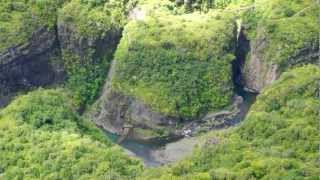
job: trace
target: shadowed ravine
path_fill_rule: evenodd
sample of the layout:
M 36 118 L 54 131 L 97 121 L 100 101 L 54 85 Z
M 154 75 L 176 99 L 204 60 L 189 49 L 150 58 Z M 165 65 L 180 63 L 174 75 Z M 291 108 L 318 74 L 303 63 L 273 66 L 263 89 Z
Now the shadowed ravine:
M 137 157 L 142 159 L 147 167 L 148 166 L 155 167 L 174 162 L 182 159 L 192 153 L 193 150 L 199 140 L 197 137 L 186 137 L 184 138 L 170 137 L 167 139 L 159 139 L 148 141 L 148 142 L 130 139 L 131 138 L 126 139 L 118 135 L 105 131 L 107 136 L 114 142 L 117 143 L 121 141 L 120 145 L 127 150 L 129 154 Z M 242 97 L 243 101 L 238 107 L 239 111 L 235 116 L 230 119 L 226 120 L 223 124 L 212 129 L 213 130 L 224 129 L 238 124 L 245 118 L 248 111 L 251 106 L 255 101 L 257 94 L 251 93 L 245 91 L 242 81 L 242 71 L 246 55 L 249 51 L 249 42 L 246 38 L 239 26 L 239 35 L 237 43 L 236 52 L 236 58 L 232 64 L 233 81 L 235 89 L 235 94 Z M 112 77 L 111 76 L 113 72 L 110 70 L 108 77 Z M 112 66 L 114 66 L 115 61 L 113 61 Z M 109 88 L 109 85 L 105 86 Z M 201 123 L 197 125 L 200 126 Z
M 129 139 L 124 139 L 119 145 L 128 151 L 129 155 L 135 156 L 143 160 L 145 166 L 155 167 L 174 162 L 182 159 L 187 156 L 191 154 L 198 141 L 197 137 L 187 137 L 183 138 L 175 138 L 156 140 L 145 142 L 137 140 Z M 228 127 L 237 125 L 239 123 L 245 118 L 248 111 L 250 107 L 255 101 L 256 94 L 249 93 L 242 90 L 239 86 L 236 90 L 237 94 L 243 97 L 244 100 L 240 107 L 240 113 L 233 119 L 229 122 L 232 124 L 228 124 Z M 118 141 L 121 136 L 105 131 L 106 136 L 114 142 L 118 142 Z

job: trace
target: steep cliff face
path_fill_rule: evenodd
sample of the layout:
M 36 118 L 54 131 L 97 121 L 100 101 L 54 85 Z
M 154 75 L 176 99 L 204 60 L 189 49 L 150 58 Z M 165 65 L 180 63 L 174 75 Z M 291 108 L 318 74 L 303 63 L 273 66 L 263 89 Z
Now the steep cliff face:
M 64 78 L 64 74 L 60 59 L 60 52 L 59 45 L 56 34 L 55 25 L 57 9 L 64 3 L 61 1 L 20 1 L 2 0 L 0 7 L 0 107 L 6 105 L 8 101 L 20 91 L 29 90 L 35 87 L 50 85 L 62 81 Z
M 242 84 L 248 91 L 259 92 L 278 78 L 281 73 L 292 66 L 313 62 L 318 54 L 319 41 L 317 39 L 319 25 L 315 23 L 317 8 L 311 1 L 295 2 L 284 10 L 276 5 L 287 6 L 289 2 L 276 0 L 272 1 L 259 0 L 253 5 L 244 8 L 229 6 L 230 1 L 217 1 L 213 4 L 204 4 L 200 1 L 143 1 L 132 11 L 136 1 L 118 1 L 98 2 L 71 0 L 54 7 L 56 14 L 51 17 L 46 8 L 51 6 L 38 4 L 39 16 L 46 12 L 43 18 L 50 17 L 50 24 L 36 24 L 31 38 L 21 45 L 13 46 L 14 39 L 9 37 L 0 56 L 1 99 L 4 103 L 12 95 L 19 91 L 52 84 L 63 80 L 66 74 L 66 89 L 70 91 L 81 113 L 96 100 L 103 86 L 112 60 L 114 64 L 111 69 L 107 82 L 101 96 L 95 106 L 92 114 L 95 122 L 106 129 L 121 134 L 124 128 L 134 129 L 132 137 L 149 138 L 181 133 L 184 127 L 176 128 L 195 120 L 210 119 L 210 126 L 226 116 L 233 116 L 237 105 L 231 103 L 235 97 L 233 81 Z M 236 23 L 239 18 L 243 18 L 243 29 L 237 29 Z M 187 13 L 182 3 L 193 9 Z M 243 11 L 244 18 L 239 16 L 235 11 Z M 199 12 L 203 8 L 207 9 L 204 14 Z M 8 1 L 8 9 L 13 5 Z M 35 28 L 39 26 L 51 28 Z
M 81 110 L 94 101 L 100 91 L 106 76 L 109 64 L 121 36 L 122 22 L 125 21 L 126 8 L 132 7 L 128 2 L 121 2 L 119 1 L 94 3 L 85 1 L 40 1 L 14 2 L 6 0 L 0 5 L 0 59 L 1 101 L 8 101 L 15 92 L 32 88 L 56 83 L 58 81 L 66 79 L 66 88 L 72 92 L 75 102 Z
M 247 91 L 256 92 L 260 92 L 266 85 L 270 84 L 278 78 L 278 69 L 279 65 L 266 62 L 267 61 L 263 59 L 264 52 L 266 47 L 266 43 L 267 43 L 265 38 L 261 37 L 262 38 L 257 38 L 256 41 L 252 42 L 251 44 L 249 56 L 250 58 L 246 61 L 243 72 L 243 76 L 244 86 Z
M 152 110 L 149 106 L 134 98 L 126 96 L 116 91 L 111 90 L 104 92 L 104 101 L 100 101 L 100 106 L 94 117 L 96 124 L 111 132 L 122 135 L 128 135 L 130 138 L 144 140 L 149 140 L 155 138 L 170 136 L 180 136 L 180 132 L 175 127 L 180 122 L 179 118 L 170 117 L 157 112 Z
M 164 115 L 155 111 L 151 109 L 151 107 L 145 104 L 133 97 L 128 96 L 118 91 L 113 90 L 111 84 L 114 74 L 116 63 L 115 59 L 111 66 L 108 74 L 108 78 L 104 88 L 102 92 L 102 96 L 98 100 L 93 107 L 90 116 L 94 121 L 97 125 L 110 132 L 117 134 L 123 135 L 127 135 L 134 139 L 147 140 L 163 136 L 174 135 L 179 135 L 178 129 L 175 129 L 176 125 L 180 122 L 180 119 Z M 125 134 L 129 130 L 131 134 Z
M 67 86 L 72 92 L 75 102 L 79 106 L 79 110 L 82 111 L 96 100 L 102 88 L 106 78 L 110 63 L 113 58 L 114 52 L 121 37 L 121 33 L 123 25 L 126 20 L 126 8 L 130 8 L 129 1 L 101 1 L 97 2 L 89 1 L 81 1 L 73 0 L 68 3 L 59 11 L 57 24 L 58 28 L 58 34 L 61 45 L 64 63 L 68 77 Z
M 97 96 L 101 90 L 106 78 L 106 75 L 109 69 L 109 65 L 113 56 L 114 52 L 121 37 L 121 29 L 111 29 L 105 32 L 100 37 L 93 37 L 81 35 L 77 31 L 74 23 L 68 23 L 58 18 L 57 28 L 58 26 L 58 38 L 61 45 L 62 55 L 64 64 L 68 77 L 67 86 L 73 93 L 74 98 L 80 109 L 80 111 L 84 110 L 86 105 L 93 103 Z
M 192 121 L 200 120 L 209 113 L 214 115 L 205 118 L 215 121 L 216 115 L 223 117 L 234 115 L 231 109 L 237 106 L 232 106 L 233 88 L 231 63 L 234 58 L 236 41 L 236 25 L 232 15 L 227 13 L 211 13 L 206 15 L 194 14 L 176 15 L 168 8 L 171 2 L 167 1 L 168 6 L 160 6 L 163 1 L 142 5 L 140 10 L 135 10 L 136 14 L 143 14 L 143 18 L 132 16 L 132 20 L 125 26 L 122 38 L 116 52 L 107 82 L 100 98 L 93 108 L 92 118 L 97 124 L 110 131 L 119 134 L 127 133 L 130 128 L 130 138 L 149 139 L 171 135 L 182 135 L 184 130 L 188 132 L 194 129 Z M 160 12 L 147 11 L 153 7 L 161 7 Z M 232 112 L 222 113 L 216 113 L 227 108 Z
M 296 2 L 273 0 L 275 1 L 258 0 L 252 9 L 245 13 L 244 24 L 246 34 L 250 42 L 250 51 L 246 60 L 243 72 L 243 77 L 244 85 L 248 91 L 259 92 L 266 86 L 277 80 L 281 73 L 289 69 L 294 66 L 298 66 L 302 64 L 314 63 L 319 55 L 319 39 L 318 35 L 320 26 L 317 19 L 320 6 L 313 1 L 294 1 Z
M 31 37 L 26 43 L 13 47 L 8 48 L 8 49 L 0 54 L 0 107 L 5 106 L 14 95 L 20 91 L 27 90 L 35 87 L 44 86 L 60 82 L 64 79 L 64 72 L 60 58 L 60 52 L 55 30 L 49 30 L 45 28 L 41 28 L 34 32 Z
M 258 34 L 256 39 L 251 43 L 249 58 L 247 60 L 243 70 L 243 79 L 246 90 L 253 92 L 259 92 L 265 87 L 273 83 L 279 77 L 281 73 L 294 66 L 297 66 L 303 64 L 315 63 L 320 54 L 316 38 L 313 45 L 300 48 L 295 50 L 297 52 L 294 54 L 286 57 L 286 59 L 282 62 L 272 61 L 266 57 L 266 53 L 268 50 L 269 41 L 265 34 Z
M 74 24 L 69 24 L 65 22 L 58 19 L 57 28 L 58 26 L 58 37 L 60 42 L 61 48 L 64 51 L 68 51 L 77 55 L 82 58 L 86 57 L 89 49 L 95 50 L 94 55 L 97 58 L 102 57 L 105 52 L 109 52 L 111 48 L 113 50 L 114 50 L 118 43 L 120 39 L 121 35 L 121 30 L 112 30 L 105 32 L 104 36 L 97 38 L 93 38 L 79 35 L 75 30 L 76 29 Z

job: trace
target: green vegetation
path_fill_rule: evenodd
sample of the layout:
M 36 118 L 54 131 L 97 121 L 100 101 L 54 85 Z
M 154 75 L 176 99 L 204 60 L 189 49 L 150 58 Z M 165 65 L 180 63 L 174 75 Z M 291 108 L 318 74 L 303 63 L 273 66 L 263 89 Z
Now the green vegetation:
M 203 11 L 207 11 L 211 9 L 223 9 L 227 7 L 230 4 L 234 2 L 238 2 L 238 0 L 195 0 L 187 2 L 185 2 L 182 0 L 177 0 L 176 3 L 179 6 L 184 5 L 184 7 L 187 12 L 189 11 L 198 10 Z
M 17 98 L 7 107 L 0 110 L 0 179 L 136 179 L 179 179 L 183 180 L 226 179 L 318 179 L 320 175 L 319 160 L 319 132 L 320 102 L 318 98 L 320 78 L 320 68 L 312 65 L 303 65 L 292 69 L 295 64 L 306 64 L 314 60 L 308 57 L 319 47 L 319 23 L 318 18 L 320 6 L 315 0 L 194 0 L 185 5 L 184 0 L 0 0 L 0 52 L 27 42 L 34 33 L 41 28 L 57 31 L 58 25 L 65 26 L 67 47 L 54 55 L 63 60 L 68 77 L 65 87 L 52 90 L 39 89 Z M 140 161 L 130 157 L 119 147 L 106 138 L 105 134 L 90 121 L 78 114 L 95 101 L 105 80 L 112 59 L 115 59 L 115 69 L 112 81 L 113 90 L 138 99 L 156 111 L 165 115 L 190 119 L 195 119 L 212 111 L 218 111 L 230 105 L 233 90 L 231 61 L 235 59 L 235 50 L 237 39 L 237 23 L 243 27 L 251 45 L 260 44 L 258 50 L 264 64 L 276 64 L 280 66 L 279 71 L 289 71 L 282 74 L 281 78 L 262 92 L 246 118 L 239 126 L 224 130 L 211 132 L 201 137 L 204 141 L 191 157 L 175 164 L 155 169 L 144 169 Z M 161 127 L 157 130 L 140 127 L 134 128 L 140 135 L 158 137 L 168 135 L 167 129 Z M 128 16 L 136 5 L 141 16 L 128 22 Z M 122 39 L 116 47 L 123 29 Z
M 92 104 L 98 95 L 105 80 L 110 60 L 112 57 L 112 52 L 107 52 L 105 56 L 94 58 L 93 54 L 94 50 L 90 49 L 87 52 L 85 57 L 80 58 L 80 56 L 73 53 L 69 51 L 64 51 L 63 54 L 64 64 L 68 74 L 68 78 L 67 87 L 70 92 L 72 92 L 72 96 L 75 103 L 78 108 L 84 108 L 88 105 Z
M 320 9 L 320 5 L 314 0 L 306 0 L 302 1 L 298 0 L 290 1 L 292 0 L 257 0 L 254 5 L 254 8 L 245 13 L 244 24 L 248 30 L 248 33 L 250 40 L 261 40 L 256 43 L 262 43 L 263 40 L 266 46 L 263 51 L 263 60 L 268 63 L 275 63 L 280 65 L 283 70 L 292 64 L 296 63 L 293 58 L 306 49 L 314 49 L 319 46 L 319 42 L 318 37 L 320 26 L 318 22 L 318 13 Z
M 19 45 L 26 42 L 31 36 L 33 32 L 40 28 L 51 28 L 55 25 L 56 19 L 56 12 L 59 7 L 63 4 L 64 0 L 34 0 L 30 1 L 20 0 L 0 0 L 0 53 L 8 48 Z
M 203 15 L 198 14 L 178 15 L 172 15 L 166 11 L 160 11 L 149 16 L 143 21 L 132 21 L 125 28 L 122 39 L 116 53 L 115 58 L 117 62 L 113 83 L 113 88 L 128 95 L 134 96 L 145 103 L 151 105 L 156 111 L 175 116 L 194 117 L 208 111 L 213 111 L 225 106 L 229 103 L 232 93 L 231 70 L 231 62 L 234 58 L 233 53 L 236 27 L 232 17 L 225 13 L 215 13 Z
M 63 90 L 36 90 L 36 91 L 20 97 L 14 101 L 6 108 L 0 112 L 0 170 L 1 178 L 8 179 L 103 179 L 131 179 L 137 175 L 142 169 L 140 162 L 128 157 L 119 147 L 112 144 L 107 140 L 102 132 L 96 128 L 93 123 L 78 116 L 73 110 L 74 108 L 67 95 L 64 94 Z
M 319 87 L 320 77 L 320 71 L 319 67 L 309 65 L 295 69 L 283 74 L 277 82 L 263 91 L 252 108 L 246 119 L 239 127 L 212 133 L 206 137 L 206 142 L 202 147 L 197 150 L 193 156 L 173 166 L 155 170 L 149 170 L 144 173 L 143 177 L 148 180 L 153 179 L 264 179 L 318 179 L 320 172 L 318 161 L 319 156 L 318 149 L 320 136 L 318 132 L 318 125 L 320 114 L 320 102 L 316 95 Z
M 107 32 L 111 30 L 118 30 L 123 27 L 126 22 L 126 16 L 135 3 L 135 0 L 113 0 L 109 1 L 105 0 L 72 0 L 71 2 L 64 6 L 62 10 L 59 13 L 59 18 L 63 23 L 70 24 L 74 27 L 73 31 L 76 31 L 77 35 L 83 38 L 97 39 L 105 37 Z
M 123 26 L 126 21 L 126 17 L 128 10 L 132 8 L 134 1 L 109 1 L 103 0 L 99 1 L 83 0 L 73 0 L 66 4 L 59 12 L 59 23 L 64 26 L 72 29 L 70 36 L 74 39 L 69 43 L 74 43 L 70 49 L 63 49 L 63 57 L 68 75 L 68 81 L 67 86 L 73 94 L 73 98 L 80 109 L 84 109 L 88 105 L 92 104 L 98 95 L 105 80 L 110 62 L 113 58 L 113 54 L 115 50 L 118 37 Z M 81 53 L 76 49 L 80 49 Z

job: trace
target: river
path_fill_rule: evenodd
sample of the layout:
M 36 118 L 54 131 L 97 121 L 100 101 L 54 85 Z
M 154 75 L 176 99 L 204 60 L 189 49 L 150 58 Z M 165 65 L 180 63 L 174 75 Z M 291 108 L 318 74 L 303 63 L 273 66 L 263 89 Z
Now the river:
M 130 155 L 134 156 L 143 160 L 145 166 L 152 167 L 156 167 L 177 161 L 191 154 L 198 141 L 197 137 L 188 137 L 190 138 L 174 139 L 167 139 L 155 140 L 147 142 L 129 139 L 124 139 L 119 145 L 123 147 L 128 153 Z M 240 107 L 240 113 L 232 120 L 232 124 L 235 125 L 239 124 L 245 117 L 250 108 L 251 105 L 255 102 L 256 94 L 249 93 L 239 89 L 235 92 L 241 96 L 244 100 Z M 106 136 L 114 142 L 116 143 L 121 136 L 105 131 Z

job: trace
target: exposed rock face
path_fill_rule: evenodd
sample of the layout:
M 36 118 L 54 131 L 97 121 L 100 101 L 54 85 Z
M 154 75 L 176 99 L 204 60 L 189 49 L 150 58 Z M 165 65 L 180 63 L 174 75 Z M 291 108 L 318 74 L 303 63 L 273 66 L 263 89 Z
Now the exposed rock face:
M 258 93 L 265 87 L 269 85 L 275 81 L 280 75 L 284 71 L 289 68 L 293 66 L 310 63 L 315 63 L 320 54 L 318 47 L 320 46 L 305 47 L 299 50 L 282 63 L 277 63 L 271 61 L 265 57 L 266 50 L 268 43 L 267 38 L 262 34 L 258 34 L 257 38 L 251 43 L 250 48 L 251 49 L 249 57 L 246 62 L 242 74 L 242 79 L 244 86 L 247 91 Z
M 67 74 L 70 79 L 67 84 L 69 85 L 69 89 L 74 92 L 76 101 L 79 105 L 78 111 L 82 114 L 86 108 L 86 104 L 91 104 L 98 95 L 101 90 L 109 68 L 109 64 L 111 60 L 121 37 L 121 29 L 110 28 L 98 34 L 91 35 L 79 33 L 75 22 L 66 22 L 58 18 L 58 36 L 61 46 L 63 58 Z M 90 91 L 90 96 L 83 94 L 88 94 Z M 79 74 L 83 76 L 80 78 Z
M 243 74 L 244 82 L 246 90 L 253 92 L 260 92 L 266 85 L 270 84 L 275 80 L 277 79 L 278 75 L 277 70 L 278 72 L 278 65 L 276 64 L 268 64 L 264 58 L 263 60 L 264 51 L 266 47 L 266 39 L 264 38 L 258 38 L 256 41 L 251 44 L 250 58 L 248 62 L 246 62 L 245 67 Z
M 178 137 L 187 136 L 192 136 L 204 131 L 209 131 L 213 129 L 218 129 L 230 126 L 240 122 L 246 112 L 242 110 L 244 104 L 243 99 L 239 96 L 235 96 L 234 102 L 230 110 L 224 110 L 217 112 L 208 114 L 202 118 L 193 121 L 183 120 L 179 118 L 171 117 L 153 111 L 150 107 L 135 99 L 135 98 L 124 95 L 111 89 L 109 83 L 107 83 L 102 95 L 94 108 L 94 113 L 91 114 L 91 117 L 99 127 L 100 126 L 110 132 L 120 135 L 124 135 L 126 128 L 131 128 L 131 133 L 127 135 L 130 139 L 149 140 L 161 137 L 170 137 L 174 136 Z M 156 132 L 163 132 L 160 134 Z
M 17 92 L 35 87 L 44 86 L 59 82 L 64 79 L 64 71 L 58 58 L 54 58 L 60 55 L 58 43 L 55 30 L 47 30 L 45 27 L 34 32 L 32 36 L 28 42 L 8 49 L 7 51 L 0 53 L 0 107 L 4 107 Z
M 102 95 L 94 106 L 90 115 L 91 117 L 97 125 L 108 131 L 119 135 L 123 135 L 127 128 L 131 128 L 131 132 L 128 136 L 128 138 L 143 140 L 149 140 L 160 137 L 185 136 L 191 136 L 203 131 L 208 131 L 213 129 L 231 126 L 241 121 L 248 108 L 243 100 L 243 98 L 239 96 L 235 96 L 232 106 L 227 110 L 221 110 L 223 111 L 208 114 L 202 118 L 201 117 L 197 120 L 190 121 L 181 119 L 180 118 L 167 116 L 156 112 L 142 102 L 132 97 L 120 93 L 113 90 L 111 83 L 112 78 L 116 61 L 114 60 L 108 75 L 108 79 L 104 88 Z
M 174 127 L 178 121 L 178 119 L 173 118 L 162 115 L 153 111 L 147 106 L 131 97 L 123 95 L 117 92 L 111 90 L 106 92 L 105 97 L 105 103 L 101 104 L 101 110 L 96 119 L 96 123 L 101 126 L 105 129 L 114 133 L 122 134 L 125 128 L 133 128 L 133 134 L 129 135 L 133 138 L 143 139 L 154 138 L 154 136 L 150 136 L 148 137 L 136 131 L 138 128 L 152 131 L 156 131 L 162 128 L 169 128 L 166 130 L 169 130 L 171 126 L 172 130 L 170 133 L 174 133 L 173 130 Z
M 152 135 L 148 133 L 146 134 L 138 130 L 151 131 L 156 132 L 157 130 L 160 131 L 165 127 L 168 134 L 179 134 L 173 129 L 179 121 L 179 119 L 171 117 L 166 116 L 153 111 L 151 108 L 139 101 L 132 97 L 127 96 L 113 90 L 112 91 L 111 82 L 116 61 L 114 60 L 112 64 L 108 75 L 108 79 L 103 91 L 102 95 L 95 106 L 92 118 L 98 126 L 102 127 L 106 130 L 118 134 L 123 134 L 125 128 L 132 128 L 132 132 L 130 135 L 131 138 L 136 139 L 150 139 L 158 137 L 157 135 Z
M 115 49 L 121 37 L 121 31 L 114 30 L 110 30 L 105 36 L 100 38 L 101 39 L 87 38 L 79 35 L 75 30 L 76 29 L 73 24 L 69 24 L 62 21 L 58 19 L 58 24 L 57 22 L 58 30 L 58 36 L 61 47 L 62 50 L 66 50 L 71 52 L 81 57 L 85 57 L 88 53 L 89 48 L 90 49 L 95 50 L 95 56 L 99 57 L 109 50 L 111 49 Z

